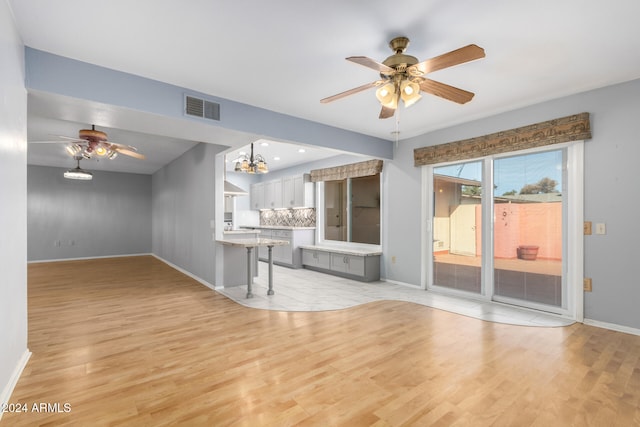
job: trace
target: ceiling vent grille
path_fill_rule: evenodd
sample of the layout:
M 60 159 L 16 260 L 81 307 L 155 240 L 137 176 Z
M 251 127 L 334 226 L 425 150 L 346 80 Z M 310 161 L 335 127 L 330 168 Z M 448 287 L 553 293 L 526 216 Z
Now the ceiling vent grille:
M 220 104 L 209 101 L 191 96 L 185 95 L 185 114 L 191 116 L 220 121 Z

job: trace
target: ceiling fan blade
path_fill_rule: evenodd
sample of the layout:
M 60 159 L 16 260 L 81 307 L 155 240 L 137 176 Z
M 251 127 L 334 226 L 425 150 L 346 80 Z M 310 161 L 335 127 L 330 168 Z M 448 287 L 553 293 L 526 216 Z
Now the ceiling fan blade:
M 56 135 L 51 135 L 49 136 L 53 136 L 57 138 L 61 138 L 61 140 L 53 140 L 33 141 L 29 141 L 29 143 L 70 143 L 77 142 L 81 143 L 87 141 L 83 139 L 64 136 Z
M 132 150 L 128 149 L 118 145 L 112 144 L 115 151 L 121 154 L 136 158 L 142 160 L 146 159 L 144 155 Z
M 484 49 L 474 44 L 471 44 L 466 46 L 430 59 L 424 61 L 407 68 L 407 73 L 414 75 L 422 75 L 446 68 L 450 67 L 485 57 Z
M 385 75 L 392 75 L 397 71 L 393 68 L 378 62 L 370 58 L 363 56 L 353 56 L 345 58 L 347 60 L 356 63 L 375 70 Z
M 340 93 L 320 100 L 321 103 L 328 103 L 345 97 L 377 86 L 379 86 L 385 82 L 382 80 L 378 80 L 349 90 Z
M 49 141 L 28 141 L 29 143 L 38 144 L 67 144 L 72 143 L 75 141 L 70 141 L 64 140 L 66 141 L 57 140 L 59 141 L 51 140 Z M 82 142 L 84 140 L 75 140 L 78 142 Z
M 394 116 L 396 109 L 383 106 L 380 113 L 379 118 L 382 119 L 390 118 Z
M 421 90 L 427 93 L 461 104 L 468 102 L 474 97 L 474 93 L 470 92 L 429 79 L 423 78 L 420 84 Z

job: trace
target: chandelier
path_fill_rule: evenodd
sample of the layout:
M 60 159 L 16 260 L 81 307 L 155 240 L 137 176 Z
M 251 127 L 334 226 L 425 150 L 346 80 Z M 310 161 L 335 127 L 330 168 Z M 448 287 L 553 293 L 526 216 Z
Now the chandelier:
M 251 143 L 251 148 L 250 157 L 244 154 L 237 158 L 234 170 L 236 172 L 242 172 L 251 174 L 260 173 L 267 173 L 269 172 L 267 164 L 263 156 L 259 154 L 254 156 L 254 145 L 255 144 Z

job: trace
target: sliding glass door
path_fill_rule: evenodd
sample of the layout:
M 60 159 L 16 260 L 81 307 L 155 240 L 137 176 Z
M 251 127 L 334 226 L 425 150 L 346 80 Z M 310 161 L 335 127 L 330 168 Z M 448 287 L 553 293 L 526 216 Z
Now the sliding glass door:
M 567 294 L 563 263 L 566 247 L 566 160 L 566 148 L 529 152 L 515 155 L 493 156 L 477 160 L 433 167 L 431 177 L 432 198 L 431 237 L 433 242 L 430 287 L 450 292 L 460 292 L 486 299 L 560 313 L 567 308 Z
M 476 293 L 481 293 L 482 264 L 481 260 L 482 186 L 482 162 L 476 161 L 451 165 L 435 168 L 433 176 L 434 195 L 433 234 L 433 285 L 441 287 Z
M 520 155 L 496 159 L 494 163 L 494 230 L 493 234 L 494 260 L 494 299 L 529 306 L 540 304 L 553 307 L 562 307 L 566 292 L 563 285 L 563 258 L 564 246 L 563 231 L 564 205 L 564 179 L 565 149 Z

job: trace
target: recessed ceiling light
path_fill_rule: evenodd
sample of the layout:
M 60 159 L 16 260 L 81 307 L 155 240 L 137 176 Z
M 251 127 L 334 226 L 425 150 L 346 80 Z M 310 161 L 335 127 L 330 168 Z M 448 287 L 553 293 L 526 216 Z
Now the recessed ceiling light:
M 241 156 L 248 154 L 247 153 L 243 151 L 240 151 L 239 154 Z
M 280 157 L 276 156 L 272 158 L 274 159 L 273 160 L 277 161 L 280 160 Z
M 265 147 L 269 146 L 269 143 L 265 142 L 263 142 L 262 141 L 261 146 Z
M 303 153 L 307 151 L 303 148 L 302 148 L 298 149 L 299 154 L 300 153 Z

